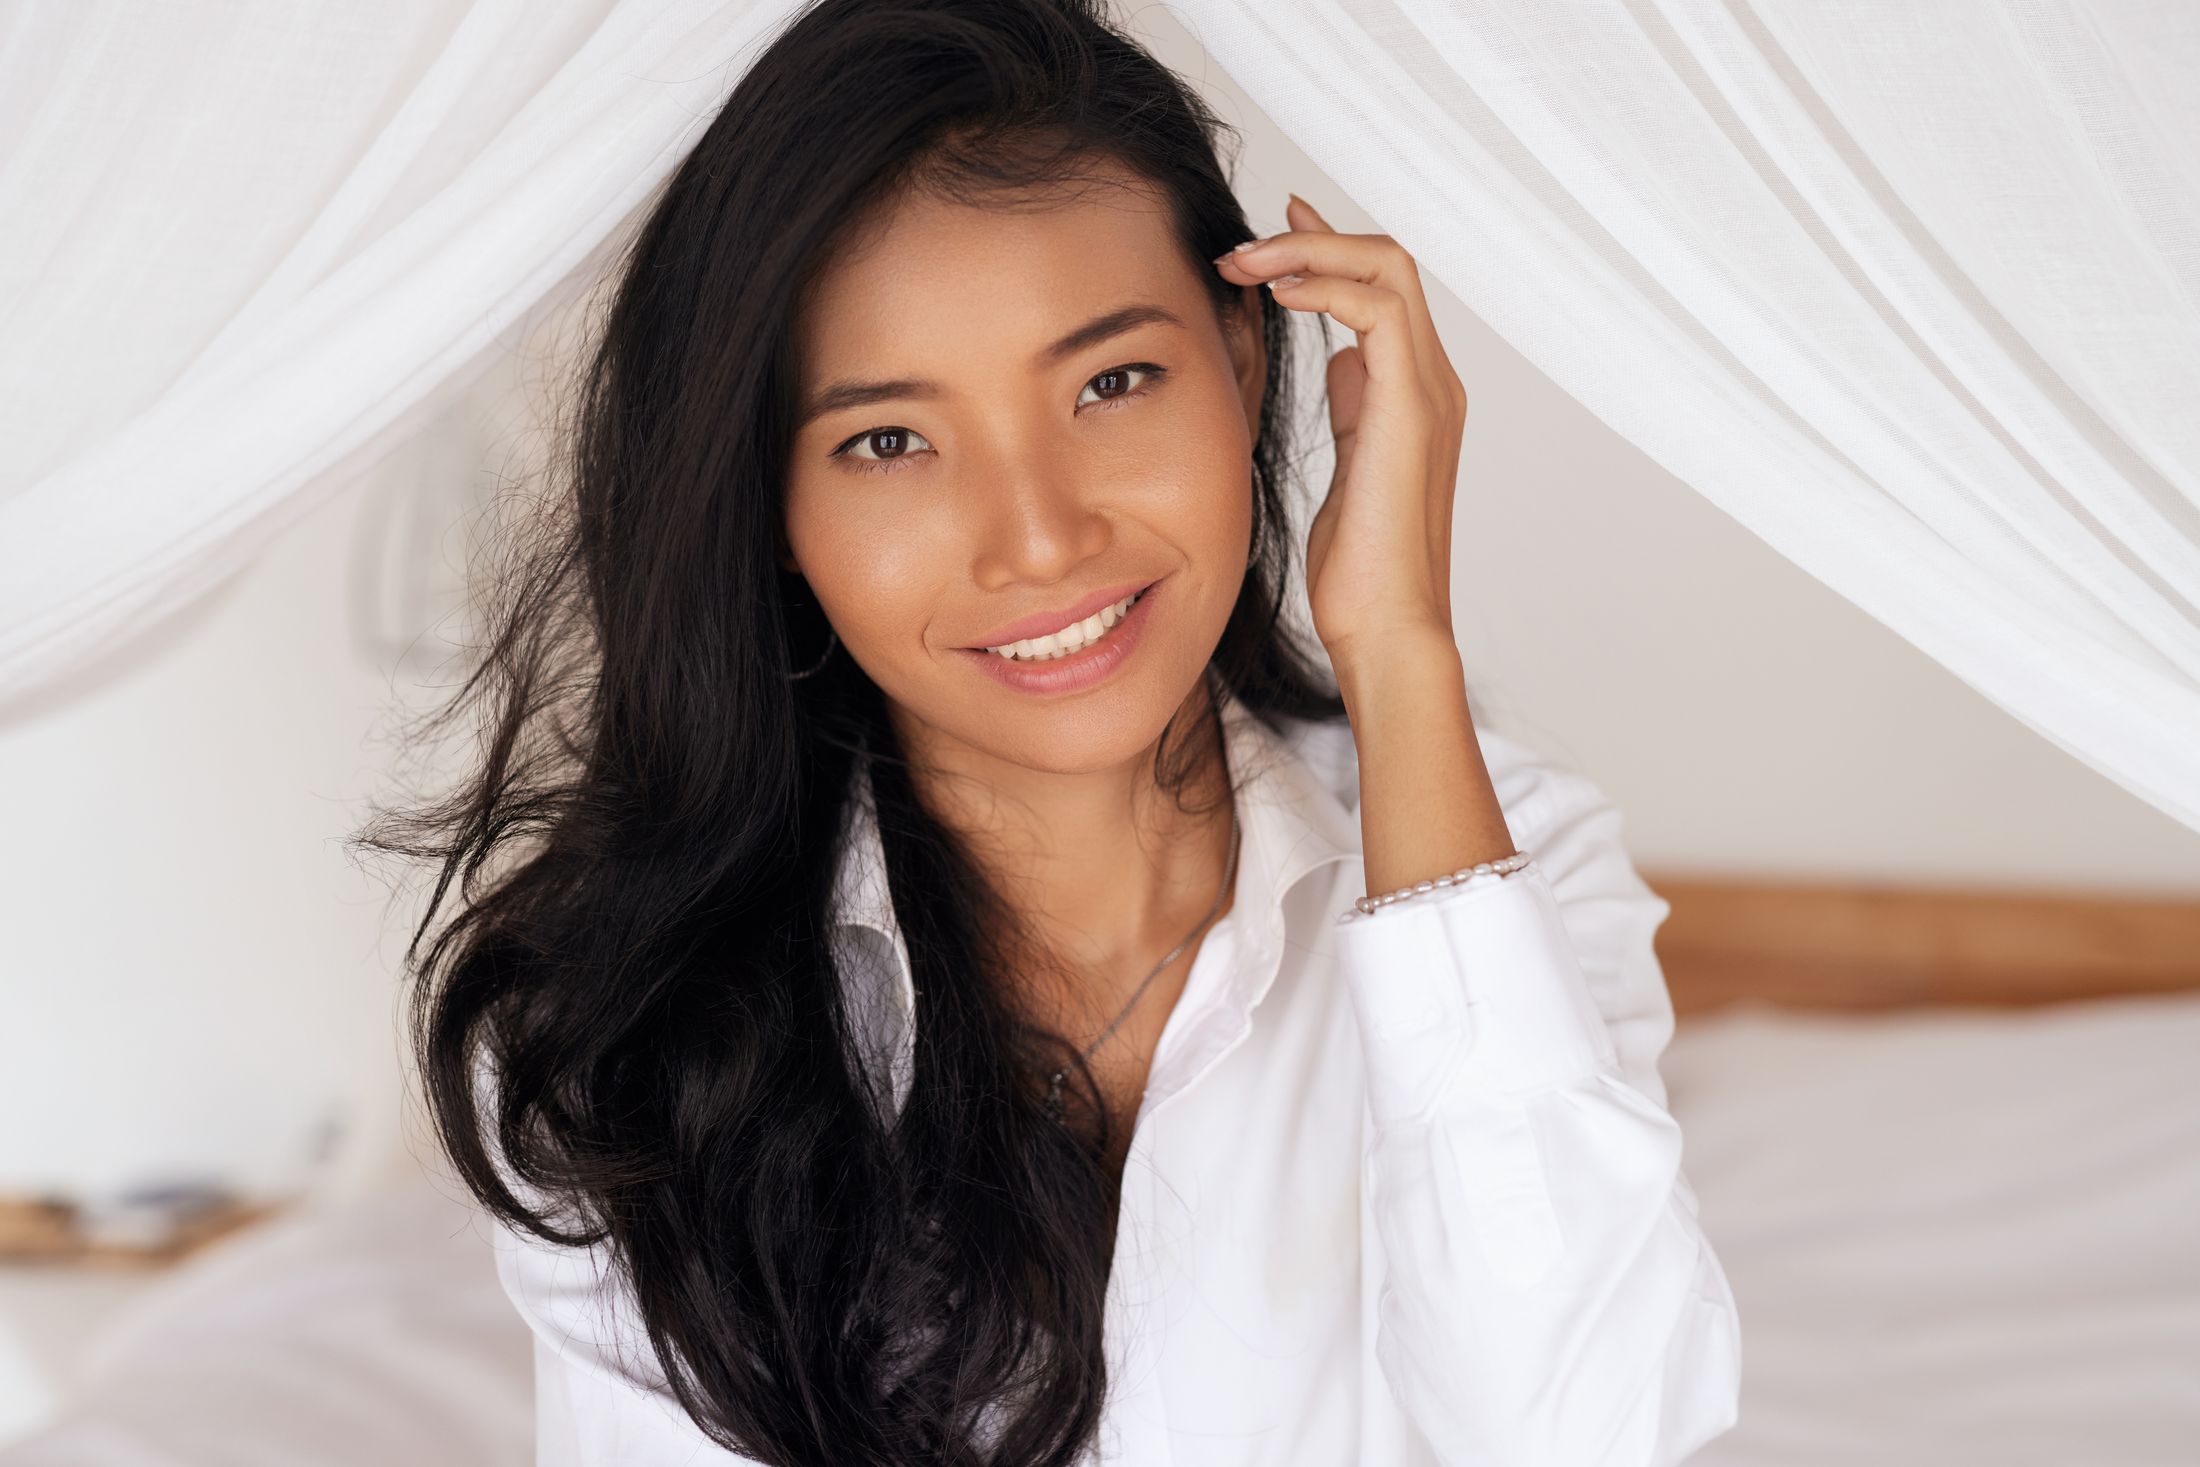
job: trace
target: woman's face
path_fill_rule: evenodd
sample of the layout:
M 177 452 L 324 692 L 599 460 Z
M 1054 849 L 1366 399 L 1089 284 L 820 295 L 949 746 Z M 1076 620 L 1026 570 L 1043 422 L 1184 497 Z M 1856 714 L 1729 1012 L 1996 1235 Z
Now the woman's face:
M 1033 769 L 1079 773 L 1120 764 L 1144 752 L 1199 681 L 1238 596 L 1250 548 L 1252 441 L 1266 368 L 1253 289 L 1246 289 L 1242 325 L 1226 336 L 1203 282 L 1182 257 L 1164 206 L 1142 188 L 1097 186 L 1042 209 L 988 211 L 911 197 L 820 277 L 801 314 L 798 424 L 785 503 L 786 566 L 802 573 L 849 654 L 886 694 L 905 737 L 948 740 Z M 1066 640 L 1099 630 L 1098 640 L 1055 659 L 1009 661 L 984 648 L 1017 639 L 1020 653 L 1044 654 L 1031 640 L 1089 615 Z M 1149 587 L 1119 623 L 1113 606 Z

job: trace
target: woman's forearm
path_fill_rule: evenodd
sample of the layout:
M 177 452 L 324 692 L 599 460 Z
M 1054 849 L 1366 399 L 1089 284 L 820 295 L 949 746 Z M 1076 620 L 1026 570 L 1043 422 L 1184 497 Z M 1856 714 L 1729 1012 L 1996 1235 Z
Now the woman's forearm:
M 1368 894 L 1377 894 L 1510 854 L 1516 849 L 1482 755 L 1467 700 L 1463 667 L 1456 644 L 1434 629 L 1422 636 L 1389 638 L 1381 647 L 1332 657 L 1358 750 L 1364 859 Z

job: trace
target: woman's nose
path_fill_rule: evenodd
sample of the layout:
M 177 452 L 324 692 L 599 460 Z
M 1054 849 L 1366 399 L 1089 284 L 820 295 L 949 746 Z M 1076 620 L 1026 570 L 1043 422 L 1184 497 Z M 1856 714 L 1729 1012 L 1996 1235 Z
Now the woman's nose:
M 989 492 L 976 552 L 975 579 L 981 585 L 996 586 L 1020 581 L 1048 583 L 1062 579 L 1080 563 L 1105 548 L 1108 525 L 1075 473 L 1042 465 L 1020 469 L 1004 466 Z

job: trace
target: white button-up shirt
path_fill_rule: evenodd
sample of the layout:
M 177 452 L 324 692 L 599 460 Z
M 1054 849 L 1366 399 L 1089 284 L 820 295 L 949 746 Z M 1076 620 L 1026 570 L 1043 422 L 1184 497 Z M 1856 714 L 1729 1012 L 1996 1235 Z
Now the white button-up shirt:
M 1673 1032 L 1672 1009 L 1651 940 L 1670 908 L 1637 875 L 1621 843 L 1621 816 L 1589 781 L 1486 729 L 1478 736 L 1512 835 L 1533 863 L 1338 922 L 1363 889 L 1356 750 L 1347 724 L 1294 724 L 1281 736 L 1226 699 L 1226 749 L 1240 779 L 1240 857 L 1233 907 L 1207 931 L 1155 1052 L 1126 1160 L 1106 1324 L 1112 1375 L 1094 1462 L 1132 1467 L 1650 1467 L 1678 1462 L 1738 1419 L 1739 1319 L 1728 1281 L 1701 1229 L 1657 1063 Z M 703 1437 L 662 1387 L 634 1309 L 601 1259 L 497 1227 L 498 1273 L 536 1338 L 539 1467 L 696 1467 L 747 1463 Z M 868 1042 L 885 1047 L 898 1105 L 912 1076 L 914 995 L 864 779 L 837 865 L 836 943 Z

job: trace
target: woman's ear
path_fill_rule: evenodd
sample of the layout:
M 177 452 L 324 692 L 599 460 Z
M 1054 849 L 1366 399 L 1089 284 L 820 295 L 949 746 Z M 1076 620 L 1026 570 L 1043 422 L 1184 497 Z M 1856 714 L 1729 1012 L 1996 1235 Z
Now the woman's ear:
M 1239 299 L 1231 315 L 1226 337 L 1250 431 L 1257 433 L 1267 380 L 1267 354 L 1263 326 L 1263 304 L 1260 284 L 1241 287 Z

